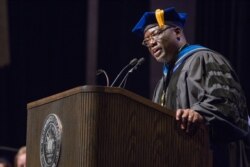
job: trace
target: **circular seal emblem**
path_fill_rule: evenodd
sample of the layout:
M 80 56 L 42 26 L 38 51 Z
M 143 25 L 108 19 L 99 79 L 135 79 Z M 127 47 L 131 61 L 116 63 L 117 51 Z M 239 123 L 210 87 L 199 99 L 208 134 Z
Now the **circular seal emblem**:
M 59 159 L 60 153 L 61 142 L 62 130 L 62 125 L 60 120 L 57 115 L 53 114 L 51 114 L 47 116 L 44 123 L 41 135 L 40 144 L 40 156 L 41 166 L 44 167 L 56 167 Z

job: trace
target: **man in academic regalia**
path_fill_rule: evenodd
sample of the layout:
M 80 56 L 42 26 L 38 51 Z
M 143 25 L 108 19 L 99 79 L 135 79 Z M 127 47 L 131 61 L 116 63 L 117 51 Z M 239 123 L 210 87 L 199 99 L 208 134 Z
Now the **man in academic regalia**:
M 158 83 L 155 90 L 153 101 L 168 108 L 176 111 L 176 119 L 180 124 L 180 128 L 188 133 L 194 130 L 197 125 L 204 123 L 208 125 L 210 130 L 211 149 L 213 150 L 213 167 L 250 167 L 250 149 L 249 136 L 250 136 L 248 120 L 248 112 L 245 97 L 236 74 L 229 62 L 220 54 L 208 48 L 198 45 L 189 45 L 186 39 L 183 30 L 187 15 L 186 13 L 180 13 L 176 12 L 175 8 L 171 7 L 163 10 L 157 10 L 154 12 L 145 12 L 132 31 L 143 38 L 142 44 L 147 47 L 151 55 L 159 62 L 163 63 L 163 76 Z

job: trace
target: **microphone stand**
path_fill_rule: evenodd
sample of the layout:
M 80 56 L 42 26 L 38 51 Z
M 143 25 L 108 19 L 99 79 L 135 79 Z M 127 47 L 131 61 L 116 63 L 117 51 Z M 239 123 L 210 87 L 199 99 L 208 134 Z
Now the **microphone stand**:
M 118 87 L 121 87 L 123 83 L 123 87 L 121 88 L 124 88 L 126 84 L 127 79 L 129 75 L 130 74 L 135 70 L 137 70 L 138 66 L 142 64 L 145 60 L 143 57 L 139 59 L 136 65 L 129 70 L 123 79 Z
M 96 74 L 97 76 L 101 74 L 104 74 L 106 79 L 107 86 L 109 86 L 109 78 L 105 70 L 102 69 L 98 69 Z
M 123 72 L 123 71 L 129 67 L 129 66 L 134 65 L 139 61 L 135 58 L 131 60 L 130 63 L 123 68 L 116 77 L 115 79 L 110 86 L 113 87 L 113 86 L 117 80 Z

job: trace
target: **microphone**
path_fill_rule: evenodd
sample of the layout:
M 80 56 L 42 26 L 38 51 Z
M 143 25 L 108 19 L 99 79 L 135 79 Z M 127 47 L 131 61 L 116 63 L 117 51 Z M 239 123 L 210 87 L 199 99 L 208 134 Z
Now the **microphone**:
M 105 70 L 101 69 L 98 69 L 96 75 L 97 76 L 101 74 L 104 74 L 106 79 L 107 86 L 109 86 L 109 78 Z
M 112 87 L 118 79 L 125 69 L 126 69 L 130 66 L 134 66 L 138 61 L 137 58 L 132 59 L 129 63 L 129 64 L 126 65 L 119 73 L 114 80 L 110 86 Z
M 137 61 L 136 65 L 131 68 L 127 73 L 121 82 L 119 86 L 120 88 L 123 83 L 124 83 L 123 88 L 125 87 L 127 79 L 129 75 L 130 74 L 135 70 L 137 70 L 138 66 L 142 64 L 142 62 L 143 64 L 145 60 L 143 57 L 141 58 Z

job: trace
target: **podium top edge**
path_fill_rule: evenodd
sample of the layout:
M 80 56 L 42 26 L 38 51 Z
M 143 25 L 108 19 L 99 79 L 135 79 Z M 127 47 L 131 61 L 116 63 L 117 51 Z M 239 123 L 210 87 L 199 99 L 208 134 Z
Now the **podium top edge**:
M 82 93 L 96 93 L 100 92 L 105 93 L 120 94 L 126 96 L 130 98 L 138 101 L 150 107 L 155 108 L 159 111 L 166 113 L 174 117 L 175 115 L 175 113 L 166 108 L 161 106 L 158 104 L 154 103 L 150 100 L 145 98 L 130 91 L 122 88 L 114 87 L 97 86 L 91 85 L 83 85 L 85 86 L 80 86 L 61 92 L 44 98 L 31 102 L 27 104 L 27 109 L 31 109 L 45 104 L 48 103 L 64 98 L 75 94 Z

